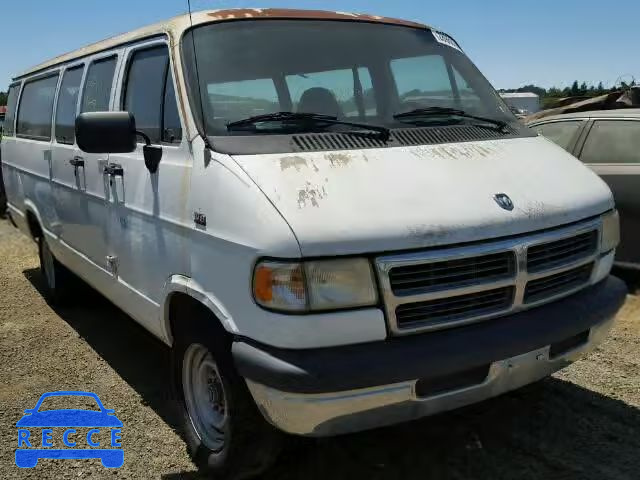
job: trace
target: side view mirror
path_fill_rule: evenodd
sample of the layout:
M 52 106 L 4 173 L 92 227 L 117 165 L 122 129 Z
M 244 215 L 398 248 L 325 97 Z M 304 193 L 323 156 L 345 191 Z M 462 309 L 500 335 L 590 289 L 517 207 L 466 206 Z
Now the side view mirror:
M 144 133 L 136 130 L 135 118 L 131 113 L 118 111 L 114 112 L 88 112 L 80 114 L 76 119 L 75 127 L 77 144 L 81 150 L 88 153 L 129 153 L 135 151 L 137 144 L 137 136 L 142 136 L 146 144 L 143 148 L 145 164 L 150 173 L 156 173 L 162 156 L 162 148 L 151 144 L 150 138 Z
M 87 112 L 79 115 L 76 119 L 75 127 L 78 146 L 83 151 L 89 153 L 129 153 L 135 151 L 137 138 L 135 120 L 134 116 L 128 112 Z

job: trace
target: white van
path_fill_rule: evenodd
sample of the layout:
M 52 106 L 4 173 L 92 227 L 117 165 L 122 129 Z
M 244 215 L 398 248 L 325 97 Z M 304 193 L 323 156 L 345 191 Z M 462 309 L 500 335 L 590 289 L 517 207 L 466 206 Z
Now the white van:
M 593 173 L 560 148 L 521 125 L 451 36 L 420 24 L 380 17 L 333 12 L 247 9 L 196 13 L 113 38 L 52 60 L 14 78 L 1 152 L 10 213 L 17 226 L 37 241 L 51 301 L 74 301 L 73 276 L 81 277 L 171 347 L 175 385 L 187 443 L 198 465 L 224 475 L 264 467 L 279 445 L 277 430 L 308 436 L 328 436 L 396 423 L 473 403 L 539 380 L 581 356 L 604 339 L 626 294 L 624 284 L 609 275 L 619 237 L 618 218 L 609 188 Z

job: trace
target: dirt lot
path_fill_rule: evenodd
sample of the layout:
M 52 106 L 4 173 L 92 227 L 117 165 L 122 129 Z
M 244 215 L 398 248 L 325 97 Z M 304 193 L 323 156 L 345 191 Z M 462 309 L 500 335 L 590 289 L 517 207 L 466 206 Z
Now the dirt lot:
M 167 406 L 167 350 L 116 308 L 96 294 L 87 291 L 78 307 L 54 310 L 43 300 L 35 245 L 6 222 L 0 220 L 0 478 L 199 478 L 186 454 L 184 444 L 171 428 L 171 414 Z M 613 334 L 597 352 L 544 382 L 467 409 L 400 426 L 333 439 L 294 442 L 264 479 L 394 479 L 398 478 L 505 479 L 640 479 L 640 297 L 630 295 Z M 15 425 L 25 408 L 31 408 L 43 392 L 64 389 L 93 391 L 122 419 L 125 465 L 119 470 L 105 470 L 97 460 L 42 460 L 34 470 L 20 470 L 13 464 L 17 433 Z

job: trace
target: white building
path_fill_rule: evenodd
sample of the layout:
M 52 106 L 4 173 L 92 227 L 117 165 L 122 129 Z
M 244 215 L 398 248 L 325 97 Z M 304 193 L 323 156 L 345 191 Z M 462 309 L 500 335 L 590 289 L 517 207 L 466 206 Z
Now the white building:
M 524 92 L 520 93 L 500 93 L 501 96 L 510 107 L 513 107 L 528 114 L 532 114 L 538 112 L 540 109 L 540 100 L 538 95 L 534 93 Z

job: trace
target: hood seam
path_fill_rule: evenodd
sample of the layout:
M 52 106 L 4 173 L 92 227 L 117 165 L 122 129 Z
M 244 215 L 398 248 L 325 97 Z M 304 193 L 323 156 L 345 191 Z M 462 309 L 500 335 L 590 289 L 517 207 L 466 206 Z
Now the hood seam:
M 282 219 L 289 228 L 297 244 L 300 254 L 300 258 L 304 257 L 303 256 L 302 249 L 300 241 L 293 228 L 280 209 L 275 205 L 274 201 L 270 198 L 256 181 L 242 165 L 236 159 L 234 155 L 228 155 L 229 158 L 239 167 L 262 194 L 266 199 L 272 206 Z

